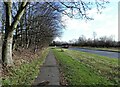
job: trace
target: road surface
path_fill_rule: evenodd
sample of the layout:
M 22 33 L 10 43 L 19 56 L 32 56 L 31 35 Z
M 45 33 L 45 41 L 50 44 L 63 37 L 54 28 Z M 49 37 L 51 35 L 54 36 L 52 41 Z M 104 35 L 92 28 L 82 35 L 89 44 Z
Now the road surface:
M 82 48 L 68 48 L 71 50 L 75 50 L 79 51 L 92 53 L 100 55 L 109 57 L 110 58 L 120 58 L 120 53 L 116 52 L 112 52 L 104 51 L 95 50 Z

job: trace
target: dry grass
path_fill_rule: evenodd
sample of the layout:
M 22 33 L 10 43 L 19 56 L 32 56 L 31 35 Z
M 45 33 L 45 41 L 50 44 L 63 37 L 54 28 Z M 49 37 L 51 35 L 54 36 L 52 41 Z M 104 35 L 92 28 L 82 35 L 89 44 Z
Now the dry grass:
M 13 53 L 13 57 L 14 63 L 15 66 L 19 66 L 24 63 L 29 63 L 34 60 L 34 59 L 39 57 L 41 55 L 42 51 L 39 51 L 35 53 L 29 49 L 26 49 L 22 50 L 24 49 L 20 49 L 16 51 L 14 49 Z

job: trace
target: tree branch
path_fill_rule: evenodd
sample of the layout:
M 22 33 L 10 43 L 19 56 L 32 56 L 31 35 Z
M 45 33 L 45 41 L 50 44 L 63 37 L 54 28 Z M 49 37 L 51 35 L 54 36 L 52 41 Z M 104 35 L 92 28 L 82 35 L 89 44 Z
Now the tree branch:
M 16 16 L 14 17 L 14 21 L 13 21 L 11 26 L 12 30 L 10 31 L 13 31 L 17 26 L 17 25 L 19 22 L 21 18 L 24 13 L 25 9 L 29 3 L 28 1 L 27 3 L 27 0 L 23 2 L 22 2 L 21 6 L 20 6 L 18 11 L 17 12 Z

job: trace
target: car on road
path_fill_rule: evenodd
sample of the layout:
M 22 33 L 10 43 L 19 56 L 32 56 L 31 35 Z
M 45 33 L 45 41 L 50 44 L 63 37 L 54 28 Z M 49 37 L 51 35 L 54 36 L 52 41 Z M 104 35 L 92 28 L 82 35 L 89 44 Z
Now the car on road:
M 69 44 L 68 43 L 64 43 L 63 45 L 62 43 L 62 48 L 69 48 Z

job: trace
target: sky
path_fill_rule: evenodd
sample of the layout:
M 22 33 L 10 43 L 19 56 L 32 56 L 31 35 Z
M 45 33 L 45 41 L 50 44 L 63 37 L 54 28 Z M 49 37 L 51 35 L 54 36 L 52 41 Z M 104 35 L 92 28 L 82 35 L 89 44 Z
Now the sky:
M 65 22 L 66 27 L 67 28 L 63 29 L 63 35 L 62 33 L 61 37 L 58 38 L 58 37 L 54 40 L 57 41 L 67 41 L 75 39 L 77 39 L 82 35 L 83 35 L 87 38 L 93 38 L 93 32 L 96 32 L 96 37 L 98 38 L 102 36 L 110 36 L 112 35 L 115 39 L 117 42 L 118 38 L 118 1 L 120 0 L 109 0 L 110 2 L 111 3 L 107 4 L 105 9 L 103 11 L 102 9 L 102 14 L 97 14 L 96 12 L 96 8 L 94 8 L 90 11 L 89 12 L 94 19 L 95 20 L 88 21 L 86 22 L 85 20 L 77 19 L 72 19 L 64 15 L 62 18 L 63 20 L 67 20 Z M 119 39 L 120 41 L 120 36 Z
M 61 37 L 58 38 L 58 37 L 54 40 L 57 41 L 64 41 L 69 42 L 67 41 L 77 39 L 82 35 L 83 35 L 87 38 L 93 38 L 93 32 L 96 32 L 96 37 L 98 38 L 102 36 L 108 36 L 108 37 L 112 35 L 115 40 L 118 41 L 118 1 L 120 0 L 110 0 L 110 3 L 106 5 L 106 8 L 102 10 L 102 14 L 97 14 L 96 12 L 96 8 L 93 8 L 90 12 L 89 10 L 90 16 L 91 16 L 95 19 L 94 20 L 88 21 L 86 22 L 85 20 L 77 19 L 72 19 L 66 16 L 63 16 L 62 18 L 63 20 L 66 19 L 65 23 L 66 27 L 67 28 L 63 29 L 63 33 Z

